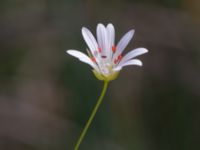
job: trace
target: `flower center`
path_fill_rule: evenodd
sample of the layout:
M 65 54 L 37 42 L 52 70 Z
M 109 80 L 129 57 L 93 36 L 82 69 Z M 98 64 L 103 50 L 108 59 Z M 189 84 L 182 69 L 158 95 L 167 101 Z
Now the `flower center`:
M 94 51 L 94 57 L 91 57 L 91 59 L 95 64 L 96 62 L 98 66 L 102 75 L 105 77 L 107 77 L 112 76 L 115 72 L 111 69 L 120 62 L 122 58 L 122 55 L 121 54 L 117 56 L 114 60 L 115 61 L 112 61 L 112 55 L 110 56 L 107 56 L 107 55 L 104 50 L 100 47 L 98 47 L 98 49 Z M 114 54 L 116 51 L 116 47 L 114 44 L 111 49 L 113 53 Z M 110 59 L 109 57 L 110 57 L 111 57 Z

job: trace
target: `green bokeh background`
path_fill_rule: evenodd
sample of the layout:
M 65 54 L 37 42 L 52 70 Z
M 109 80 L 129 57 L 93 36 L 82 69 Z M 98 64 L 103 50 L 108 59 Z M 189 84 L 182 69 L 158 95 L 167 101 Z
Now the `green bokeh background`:
M 80 149 L 87 150 L 199 150 L 200 132 L 200 49 L 200 2 L 196 0 L 56 0 L 0 0 L 0 150 L 72 150 L 75 143 L 88 118 L 97 99 L 100 94 L 103 83 L 95 78 L 89 66 L 66 54 L 66 49 L 75 49 L 85 52 L 86 45 L 81 35 L 82 26 L 88 27 L 94 33 L 99 22 L 106 24 L 112 22 L 116 30 L 116 42 L 126 32 L 132 28 L 136 31 L 133 39 L 127 48 L 126 52 L 138 47 L 144 47 L 148 49 L 149 53 L 139 57 L 143 61 L 144 67 L 131 66 L 124 68 L 117 79 L 109 84 L 109 88 L 104 100 Z

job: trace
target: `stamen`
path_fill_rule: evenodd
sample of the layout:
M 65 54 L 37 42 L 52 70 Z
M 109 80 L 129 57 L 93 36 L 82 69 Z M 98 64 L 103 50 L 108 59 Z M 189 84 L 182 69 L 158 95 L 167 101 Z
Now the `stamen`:
M 97 62 L 96 61 L 95 57 L 91 57 L 91 59 L 93 62 Z
M 118 54 L 118 61 L 121 61 L 122 57 L 121 53 L 119 56 Z
M 112 46 L 112 50 L 114 54 L 116 51 L 116 46 Z
M 116 64 L 120 62 L 122 58 L 122 57 L 121 53 L 119 56 L 118 54 L 118 57 L 114 59 L 114 63 Z
M 101 54 L 102 50 L 99 46 L 98 48 L 99 54 L 100 52 Z
M 114 59 L 114 63 L 117 64 L 118 60 L 116 59 Z

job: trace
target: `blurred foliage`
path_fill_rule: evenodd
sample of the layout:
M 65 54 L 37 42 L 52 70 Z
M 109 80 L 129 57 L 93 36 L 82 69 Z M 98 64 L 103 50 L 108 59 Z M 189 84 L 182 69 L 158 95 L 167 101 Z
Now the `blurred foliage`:
M 13 80 L 13 79 L 16 75 L 18 66 L 19 66 L 24 55 L 24 51 L 22 50 L 20 50 L 16 49 L 18 50 L 11 49 L 13 50 L 5 49 L 3 50 L 6 52 L 2 53 L 1 54 L 1 58 L 0 69 L 1 67 L 0 74 L 0 80 L 1 84 L 8 84 L 14 81 Z
M 181 8 L 182 0 L 149 0 L 151 1 L 147 0 L 127 0 L 130 1 L 144 2 L 158 4 L 166 7 L 177 8 Z

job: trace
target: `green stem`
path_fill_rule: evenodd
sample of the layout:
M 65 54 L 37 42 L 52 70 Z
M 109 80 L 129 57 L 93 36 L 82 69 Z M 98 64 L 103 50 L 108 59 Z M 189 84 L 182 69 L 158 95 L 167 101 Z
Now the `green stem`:
M 87 131 L 91 124 L 93 119 L 94 118 L 97 111 L 103 99 L 107 89 L 108 85 L 108 81 L 104 81 L 104 84 L 102 92 L 92 112 L 88 120 L 88 121 L 85 126 L 76 144 L 74 148 L 74 150 L 78 150 L 81 143 L 84 138 L 84 137 L 87 132 Z

